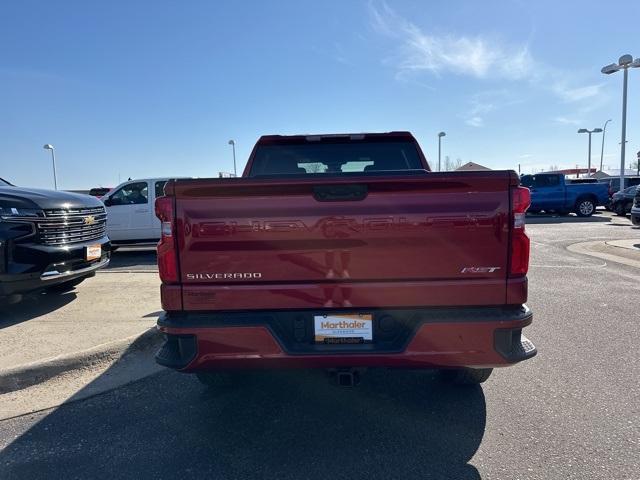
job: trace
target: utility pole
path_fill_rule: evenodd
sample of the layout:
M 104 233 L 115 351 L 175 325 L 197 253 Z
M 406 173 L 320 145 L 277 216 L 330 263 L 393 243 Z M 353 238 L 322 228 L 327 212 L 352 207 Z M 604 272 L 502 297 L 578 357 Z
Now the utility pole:
M 56 166 L 55 153 L 55 149 L 53 145 L 49 144 L 46 144 L 42 147 L 46 150 L 51 150 L 53 169 L 54 189 L 57 190 L 57 179 Z
M 232 145 L 233 156 L 234 176 L 235 177 L 237 177 L 236 164 L 236 159 L 235 144 L 235 140 L 232 139 L 228 141 L 229 146 L 230 145 Z
M 442 137 L 446 136 L 446 133 L 442 131 L 438 133 L 438 171 L 441 171 L 441 141 Z
M 608 123 L 611 122 L 611 118 L 605 122 L 605 123 L 603 127 L 603 132 L 602 141 L 601 152 L 600 167 L 600 171 L 604 170 L 603 169 L 603 161 L 604 145 L 606 132 L 606 128 Z
M 627 101 L 628 68 L 640 68 L 640 59 L 635 59 L 635 61 L 631 55 L 627 54 L 620 57 L 617 63 L 613 63 L 602 68 L 601 73 L 609 75 L 623 69 L 623 84 L 622 107 L 622 121 L 621 144 L 620 173 L 620 191 L 624 190 L 625 186 L 624 182 L 625 176 L 625 160 L 626 138 Z

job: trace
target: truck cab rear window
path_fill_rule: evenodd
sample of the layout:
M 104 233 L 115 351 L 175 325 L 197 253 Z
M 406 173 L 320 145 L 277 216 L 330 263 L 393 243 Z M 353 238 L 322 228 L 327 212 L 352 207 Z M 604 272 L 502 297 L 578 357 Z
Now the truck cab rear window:
M 386 171 L 419 170 L 423 168 L 415 145 L 410 142 L 364 142 L 358 143 L 317 144 L 313 143 L 286 145 L 262 145 L 257 147 L 249 176 L 292 174 L 323 174 L 334 175 L 344 173 L 362 173 Z
M 527 175 L 522 177 L 521 181 L 521 185 L 530 188 L 532 187 L 539 188 L 556 187 L 560 185 L 560 177 L 556 175 Z

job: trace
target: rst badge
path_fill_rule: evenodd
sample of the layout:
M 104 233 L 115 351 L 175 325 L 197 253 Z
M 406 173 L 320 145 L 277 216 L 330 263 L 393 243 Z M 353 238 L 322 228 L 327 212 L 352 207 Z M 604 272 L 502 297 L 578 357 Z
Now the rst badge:
M 500 269 L 502 267 L 464 267 L 461 271 L 460 273 L 474 274 L 485 273 L 493 273 Z

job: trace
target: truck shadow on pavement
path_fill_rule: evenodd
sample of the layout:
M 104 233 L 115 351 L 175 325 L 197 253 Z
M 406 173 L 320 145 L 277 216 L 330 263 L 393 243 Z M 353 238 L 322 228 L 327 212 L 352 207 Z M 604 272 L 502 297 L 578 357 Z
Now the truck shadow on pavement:
M 600 223 L 611 222 L 611 217 L 605 216 L 597 213 L 589 217 L 580 217 L 573 215 L 567 215 L 563 216 L 548 214 L 526 214 L 526 224 L 549 224 L 572 223 L 595 223 L 602 222 Z
M 453 478 L 461 480 L 480 479 L 478 471 L 468 463 L 480 446 L 486 426 L 486 409 L 484 393 L 480 387 L 456 387 L 444 385 L 433 372 L 377 370 L 366 373 L 359 387 L 348 389 L 331 385 L 322 371 L 262 372 L 240 386 L 218 391 L 205 390 L 193 376 L 166 371 L 121 388 L 52 410 L 26 430 L 4 423 L 3 429 L 21 434 L 0 453 L 0 477 L 6 480 L 17 478 L 238 478 L 317 479 L 351 478 L 384 479 L 420 479 Z
M 26 294 L 18 303 L 7 305 L 0 304 L 0 329 L 5 328 L 45 315 L 65 306 L 75 300 L 77 296 L 75 291 L 61 293 L 38 293 Z
M 147 270 L 155 270 L 157 265 L 156 253 L 155 249 L 148 249 L 146 250 L 118 250 L 112 254 L 109 265 L 104 269 L 108 270 L 129 269 L 133 268 Z

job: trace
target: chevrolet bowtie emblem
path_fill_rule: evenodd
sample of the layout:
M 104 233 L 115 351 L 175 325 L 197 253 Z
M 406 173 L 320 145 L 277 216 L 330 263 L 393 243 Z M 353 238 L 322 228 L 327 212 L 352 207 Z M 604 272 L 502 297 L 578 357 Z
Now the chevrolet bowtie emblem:
M 90 215 L 85 217 L 84 217 L 83 221 L 85 226 L 86 224 L 87 226 L 92 225 L 96 223 L 96 220 L 94 216 Z

